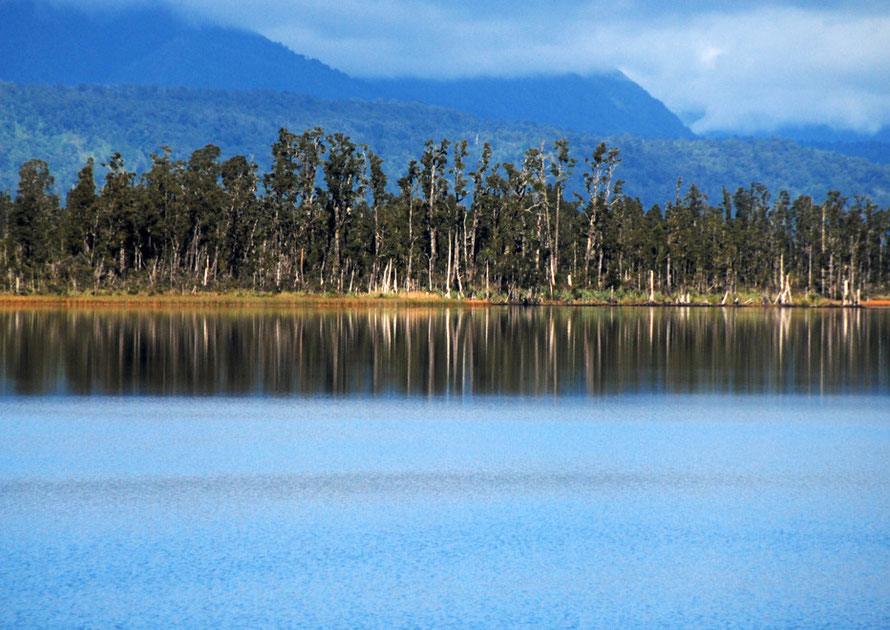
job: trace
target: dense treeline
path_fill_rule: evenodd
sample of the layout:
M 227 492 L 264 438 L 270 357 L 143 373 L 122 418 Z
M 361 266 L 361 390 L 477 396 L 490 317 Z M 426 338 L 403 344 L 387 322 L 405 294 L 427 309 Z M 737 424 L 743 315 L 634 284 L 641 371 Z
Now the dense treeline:
M 652 298 L 655 294 L 722 293 L 728 299 L 749 288 L 773 294 L 780 302 L 790 300 L 792 289 L 843 300 L 887 286 L 890 272 L 887 252 L 890 214 L 863 198 L 847 199 L 832 190 L 822 202 L 781 192 L 773 198 L 760 183 L 725 194 L 715 206 L 693 184 L 684 190 L 679 181 L 674 201 L 647 209 L 623 192 L 620 151 L 602 144 L 580 161 L 572 156 L 567 140 L 527 150 L 521 163 L 495 163 L 488 144 L 471 164 L 466 141 L 426 142 L 421 159 L 408 162 L 396 186 L 389 186 L 380 156 L 344 135 L 314 128 L 297 135 L 283 128 L 272 148 L 271 168 L 265 173 L 242 155 L 224 160 L 214 144 L 193 152 L 187 161 L 176 160 L 168 149 L 152 157 L 152 165 L 141 177 L 129 171 L 118 153 L 108 158 L 103 186 L 97 192 L 92 159 L 85 164 L 63 204 L 52 192 L 53 178 L 45 162 L 34 159 L 21 165 L 17 195 L 0 194 L 0 286 L 16 292 L 215 290 L 378 292 L 425 290 L 465 296 L 503 295 L 512 300 L 583 297 L 628 291 Z M 582 193 L 567 193 L 567 181 L 580 172 L 584 182 Z

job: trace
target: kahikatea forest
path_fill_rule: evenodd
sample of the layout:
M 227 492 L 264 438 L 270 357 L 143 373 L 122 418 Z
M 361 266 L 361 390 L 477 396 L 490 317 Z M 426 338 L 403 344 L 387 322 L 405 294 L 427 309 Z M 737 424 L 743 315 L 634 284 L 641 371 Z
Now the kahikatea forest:
M 416 291 L 517 302 L 637 299 L 690 301 L 690 295 L 717 296 L 735 303 L 746 292 L 758 292 L 763 299 L 784 304 L 818 298 L 855 302 L 859 297 L 888 289 L 890 212 L 861 197 L 828 190 L 824 199 L 770 192 L 760 184 L 725 192 L 715 205 L 693 185 L 677 181 L 676 199 L 648 208 L 622 193 L 620 149 L 600 144 L 591 155 L 574 157 L 565 139 L 527 150 L 521 163 L 494 163 L 487 144 L 471 159 L 466 141 L 427 141 L 419 160 L 409 161 L 395 186 L 388 184 L 379 156 L 344 135 L 312 128 L 298 135 L 282 128 L 272 148 L 271 168 L 265 173 L 243 155 L 224 159 L 214 144 L 193 152 L 187 161 L 176 159 L 167 148 L 152 157 L 152 167 L 140 175 L 128 171 L 119 153 L 106 160 L 104 183 L 97 191 L 94 161 L 87 161 L 63 203 L 52 193 L 54 180 L 45 162 L 36 158 L 21 165 L 16 194 L 0 193 L 0 291 L 55 294 L 229 291 L 333 293 L 387 293 Z

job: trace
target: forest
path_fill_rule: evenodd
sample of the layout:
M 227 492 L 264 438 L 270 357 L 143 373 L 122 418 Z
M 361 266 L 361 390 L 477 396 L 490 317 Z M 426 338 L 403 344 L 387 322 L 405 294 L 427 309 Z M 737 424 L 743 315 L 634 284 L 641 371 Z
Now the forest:
M 271 149 L 271 165 L 265 172 L 242 154 L 224 160 L 220 149 L 211 143 L 180 160 L 167 148 L 151 156 L 151 166 L 140 175 L 129 170 L 118 152 L 104 161 L 105 179 L 97 188 L 95 162 L 89 158 L 63 201 L 53 193 L 54 179 L 45 161 L 34 158 L 21 165 L 16 194 L 0 193 L 0 290 L 21 294 L 144 293 L 224 291 L 388 294 L 415 291 L 516 302 L 628 299 L 689 302 L 708 295 L 733 304 L 750 292 L 777 303 L 800 303 L 815 296 L 849 303 L 888 288 L 890 213 L 867 198 L 828 191 L 822 200 L 771 192 L 756 182 L 710 201 L 694 184 L 677 181 L 674 200 L 647 208 L 624 192 L 621 149 L 602 143 L 587 155 L 575 156 L 565 139 L 527 149 L 521 162 L 496 162 L 488 142 L 472 161 L 466 140 L 426 141 L 419 159 L 403 164 L 400 177 L 390 186 L 381 158 L 367 146 L 317 127 L 296 134 L 283 127 Z M 583 185 L 574 190 L 567 183 L 580 175 Z

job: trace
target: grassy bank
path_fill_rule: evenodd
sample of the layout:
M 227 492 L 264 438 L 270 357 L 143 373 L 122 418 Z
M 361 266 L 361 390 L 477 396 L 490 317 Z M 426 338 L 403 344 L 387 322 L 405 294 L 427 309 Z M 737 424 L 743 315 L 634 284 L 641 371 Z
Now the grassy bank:
M 573 294 L 558 295 L 551 299 L 532 298 L 524 300 L 510 300 L 506 295 L 495 295 L 488 299 L 451 297 L 429 292 L 409 292 L 382 294 L 261 293 L 239 291 L 235 292 L 161 293 L 115 293 L 41 294 L 18 295 L 10 293 L 0 293 L 0 306 L 57 307 L 93 306 L 126 307 L 184 306 L 199 307 L 278 307 L 315 306 L 319 307 L 400 306 L 479 306 L 517 304 L 526 305 L 629 306 L 764 307 L 777 306 L 771 296 L 757 291 L 741 292 L 737 295 L 684 293 L 655 295 L 653 301 L 648 294 L 638 293 L 601 291 L 580 291 Z M 793 304 L 784 306 L 813 307 L 840 307 L 843 303 L 812 294 L 795 297 Z M 890 307 L 890 296 L 876 296 L 869 300 L 863 300 L 862 306 Z
M 390 304 L 395 305 L 465 305 L 488 304 L 484 301 L 442 297 L 436 294 L 416 292 L 391 295 L 361 294 L 260 293 L 244 292 L 171 293 L 143 294 L 92 293 L 57 295 L 44 294 L 18 295 L 0 292 L 0 305 L 57 306 L 184 306 L 231 307 L 298 306 L 353 306 Z

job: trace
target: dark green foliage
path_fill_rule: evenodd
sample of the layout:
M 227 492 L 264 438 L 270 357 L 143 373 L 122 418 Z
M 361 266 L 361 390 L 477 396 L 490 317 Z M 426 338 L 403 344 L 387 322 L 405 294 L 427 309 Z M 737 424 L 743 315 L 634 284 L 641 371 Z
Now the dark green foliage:
M 52 193 L 53 179 L 44 161 L 36 159 L 24 163 L 19 172 L 19 184 L 15 200 L 8 212 L 7 227 L 7 247 L 9 254 L 9 278 L 19 290 L 22 281 L 32 289 L 40 289 L 40 280 L 46 275 L 46 267 L 50 266 L 49 275 L 51 279 L 55 272 L 51 267 L 59 252 L 58 241 L 59 207 L 58 198 Z
M 96 206 L 97 198 L 94 174 L 94 162 L 91 157 L 78 174 L 77 182 L 68 193 L 66 200 L 66 214 L 64 226 L 63 244 L 67 252 L 75 256 L 82 254 L 88 255 L 94 250 L 95 244 L 94 226 L 96 218 Z
M 102 191 L 96 194 L 92 159 L 84 165 L 62 211 L 52 190 L 53 179 L 45 162 L 33 159 L 22 165 L 15 199 L 0 193 L 0 288 L 17 291 L 252 289 L 264 291 L 388 292 L 420 289 L 467 296 L 503 296 L 512 301 L 633 294 L 725 293 L 727 301 L 749 288 L 786 300 L 790 289 L 851 301 L 858 291 L 886 290 L 890 281 L 890 214 L 865 197 L 846 198 L 831 190 L 821 203 L 781 191 L 774 197 L 758 182 L 723 194 L 715 207 L 695 184 L 676 183 L 673 201 L 647 209 L 615 175 L 623 164 L 620 151 L 600 142 L 583 161 L 584 192 L 569 200 L 565 189 L 578 164 L 566 139 L 528 149 L 520 163 L 497 162 L 487 143 L 470 171 L 468 141 L 426 141 L 419 161 L 411 160 L 398 182 L 398 194 L 388 193 L 383 159 L 342 133 L 327 134 L 315 126 L 298 135 L 283 127 L 271 149 L 271 167 L 262 177 L 255 163 L 240 155 L 224 159 L 218 145 L 206 145 L 179 161 L 166 146 L 141 177 L 126 168 L 120 152 L 108 158 Z

